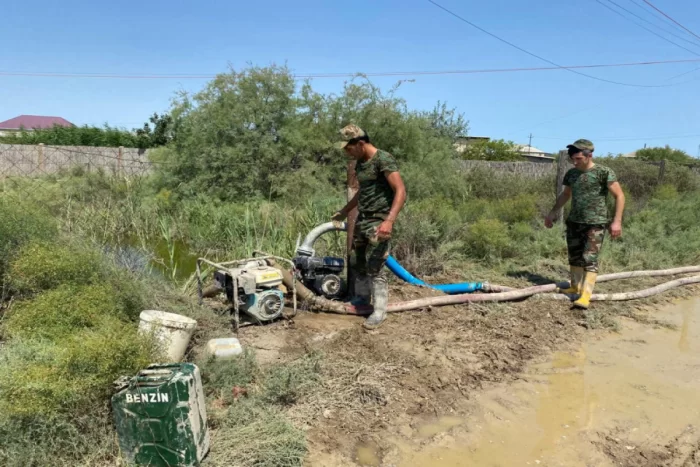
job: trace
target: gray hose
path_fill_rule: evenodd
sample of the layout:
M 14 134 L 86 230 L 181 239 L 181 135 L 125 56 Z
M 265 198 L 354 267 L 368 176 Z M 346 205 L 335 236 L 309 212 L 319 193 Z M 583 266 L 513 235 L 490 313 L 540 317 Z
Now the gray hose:
M 343 222 L 339 227 L 332 222 L 328 222 L 318 226 L 308 233 L 296 250 L 296 256 L 315 256 L 314 244 L 321 235 L 331 231 L 345 231 L 347 228 L 347 223 Z

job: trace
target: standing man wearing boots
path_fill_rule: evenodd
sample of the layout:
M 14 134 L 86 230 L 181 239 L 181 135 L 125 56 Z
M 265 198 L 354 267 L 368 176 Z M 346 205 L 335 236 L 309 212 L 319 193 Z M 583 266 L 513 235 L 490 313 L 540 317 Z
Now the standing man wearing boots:
M 357 126 L 351 124 L 340 130 L 341 141 L 339 145 L 349 157 L 357 161 L 356 168 L 359 190 L 352 200 L 332 217 L 333 222 L 342 222 L 354 208 L 358 208 L 359 213 L 355 228 L 353 241 L 354 259 L 352 266 L 356 274 L 355 289 L 356 297 L 351 301 L 355 305 L 369 305 L 371 299 L 374 310 L 363 325 L 367 329 L 376 329 L 385 321 L 388 302 L 388 285 L 384 265 L 390 253 L 390 242 L 394 223 L 406 200 L 406 190 L 395 159 L 392 155 L 372 145 L 366 132 Z
M 556 213 L 572 198 L 571 210 L 566 222 L 567 231 L 566 236 L 571 277 L 570 288 L 558 290 L 560 293 L 580 295 L 574 303 L 575 307 L 586 309 L 590 306 L 590 300 L 598 273 L 598 259 L 602 246 L 606 229 L 610 230 L 612 238 L 618 238 L 622 232 L 622 217 L 624 209 L 625 197 L 615 174 L 610 168 L 595 164 L 593 160 L 594 145 L 590 140 L 580 139 L 567 146 L 569 157 L 574 167 L 565 174 L 563 191 L 558 197 L 552 211 L 545 217 L 545 227 L 552 228 Z M 615 211 L 611 224 L 607 207 L 607 197 L 609 192 L 615 198 Z

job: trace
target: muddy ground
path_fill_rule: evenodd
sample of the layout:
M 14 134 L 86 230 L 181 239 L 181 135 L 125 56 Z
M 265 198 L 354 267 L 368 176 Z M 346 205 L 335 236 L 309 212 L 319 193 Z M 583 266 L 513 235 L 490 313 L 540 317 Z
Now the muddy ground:
M 466 420 L 478 409 L 477 396 L 496 387 L 505 388 L 525 378 L 523 374 L 528 365 L 546 358 L 556 351 L 575 351 L 583 340 L 611 331 L 591 327 L 613 326 L 619 316 L 630 316 L 647 327 L 664 323 L 652 311 L 654 305 L 684 294 L 699 293 L 698 289 L 683 289 L 646 303 L 606 304 L 597 302 L 592 313 L 572 311 L 569 303 L 535 300 L 504 304 L 473 304 L 392 314 L 379 330 L 368 332 L 361 328 L 362 318 L 301 311 L 292 321 L 242 328 L 240 337 L 244 346 L 254 349 L 261 363 L 285 362 L 312 350 L 323 353 L 323 384 L 315 393 L 288 410 L 290 418 L 307 432 L 310 450 L 306 464 L 324 466 L 359 465 L 397 465 L 392 457 L 398 442 L 417 447 L 435 442 L 433 438 L 452 428 L 450 420 Z M 677 434 L 676 438 L 656 440 L 633 452 L 626 448 L 624 426 L 617 432 L 599 433 L 595 445 L 614 465 L 686 467 L 697 465 L 699 436 L 692 427 Z M 391 285 L 391 301 L 436 294 L 429 290 L 403 285 Z M 617 290 L 631 289 L 627 283 L 617 282 Z M 613 290 L 612 285 L 600 285 L 599 291 Z

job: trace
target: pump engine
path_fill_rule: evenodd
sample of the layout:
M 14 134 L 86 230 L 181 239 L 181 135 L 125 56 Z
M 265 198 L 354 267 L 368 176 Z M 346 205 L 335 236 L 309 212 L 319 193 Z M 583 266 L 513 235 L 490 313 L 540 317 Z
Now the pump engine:
M 225 292 L 229 301 L 241 311 L 262 322 L 271 321 L 282 315 L 284 304 L 284 293 L 280 287 L 283 281 L 282 273 L 275 268 L 267 265 L 264 261 L 251 261 L 230 270 L 217 270 L 214 274 L 214 279 Z M 236 286 L 238 303 L 234 303 L 235 299 L 234 286 Z
M 318 294 L 330 299 L 337 299 L 344 295 L 346 287 L 345 281 L 341 277 L 344 267 L 344 259 L 335 257 L 299 256 L 292 259 L 299 275 L 299 279 L 303 282 L 305 286 L 313 290 Z

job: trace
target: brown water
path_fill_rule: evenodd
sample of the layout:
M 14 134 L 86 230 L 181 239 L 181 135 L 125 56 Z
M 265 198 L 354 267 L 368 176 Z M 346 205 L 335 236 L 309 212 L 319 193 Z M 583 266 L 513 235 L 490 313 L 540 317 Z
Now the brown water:
M 622 332 L 583 344 L 576 352 L 555 354 L 550 361 L 530 366 L 522 381 L 486 391 L 475 398 L 473 415 L 464 419 L 447 417 L 419 428 L 410 442 L 398 437 L 391 441 L 395 447 L 384 457 L 382 465 L 456 467 L 564 466 L 568 467 L 607 466 L 615 465 L 601 447 L 609 442 L 624 452 L 647 448 L 656 442 L 662 444 L 682 433 L 688 425 L 700 426 L 700 298 L 676 304 L 658 312 L 655 317 L 677 325 L 675 330 L 624 321 Z M 420 437 L 436 435 L 427 445 L 420 445 Z

